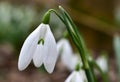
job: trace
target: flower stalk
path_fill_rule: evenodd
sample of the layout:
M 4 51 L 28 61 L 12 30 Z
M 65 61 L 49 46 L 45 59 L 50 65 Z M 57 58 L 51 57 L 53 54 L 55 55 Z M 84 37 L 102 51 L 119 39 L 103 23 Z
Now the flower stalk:
M 70 34 L 71 37 L 74 43 L 78 49 L 79 52 L 83 63 L 83 67 L 85 70 L 88 80 L 88 82 L 94 82 L 94 80 L 93 75 L 89 66 L 88 59 L 87 51 L 83 40 L 77 29 L 75 24 L 74 24 L 72 20 L 66 11 L 60 6 L 59 7 L 60 11 L 61 10 L 63 18 L 64 18 L 64 21 L 69 34 Z

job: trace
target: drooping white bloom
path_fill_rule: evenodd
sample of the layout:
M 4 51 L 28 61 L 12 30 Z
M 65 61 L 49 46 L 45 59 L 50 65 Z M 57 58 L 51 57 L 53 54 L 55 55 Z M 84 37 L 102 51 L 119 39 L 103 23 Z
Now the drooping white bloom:
M 96 62 L 100 68 L 101 68 L 103 72 L 107 72 L 108 70 L 108 65 L 107 58 L 103 56 L 101 56 L 97 58 Z
M 57 42 L 57 48 L 58 52 L 61 56 L 60 55 L 61 59 L 61 62 L 62 60 L 63 64 L 67 65 L 71 62 L 68 62 L 72 60 L 70 58 L 72 57 L 73 53 L 72 49 L 68 40 L 66 39 L 61 39 L 61 40 Z
M 61 40 L 57 42 L 57 48 L 58 52 L 61 56 L 60 55 L 62 63 L 70 70 L 71 70 L 71 71 L 75 69 L 76 64 L 81 63 L 80 61 L 80 57 L 77 55 L 73 53 L 72 48 L 68 40 L 66 39 L 61 39 Z
M 69 77 L 64 81 L 67 82 L 87 82 L 87 79 L 84 71 L 82 70 L 78 71 L 74 71 L 69 75 L 71 76 L 67 76 Z
M 37 67 L 40 67 L 43 63 L 45 67 L 48 72 L 51 73 L 53 72 L 57 58 L 58 56 L 56 43 L 55 39 L 52 33 L 48 24 L 43 24 L 43 23 L 41 24 L 28 36 L 23 45 L 21 50 L 18 62 L 18 69 L 20 70 L 24 70 L 30 63 L 33 58 L 34 65 Z M 39 44 L 37 43 L 41 40 L 43 40 L 43 42 Z

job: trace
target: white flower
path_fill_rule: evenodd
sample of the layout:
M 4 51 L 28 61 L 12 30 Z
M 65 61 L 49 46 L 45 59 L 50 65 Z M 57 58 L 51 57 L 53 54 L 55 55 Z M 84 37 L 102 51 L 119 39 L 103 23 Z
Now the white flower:
M 73 71 L 70 75 L 65 81 L 66 82 L 87 82 L 87 79 L 84 71 L 82 70 L 78 71 Z
M 71 71 L 75 69 L 76 64 L 81 63 L 80 61 L 80 57 L 76 54 L 73 54 L 73 52 L 70 44 L 68 40 L 66 39 L 61 39 L 61 40 L 57 42 L 57 48 L 58 52 L 61 56 L 61 60 L 64 65 L 70 70 L 71 70 Z
M 96 62 L 100 68 L 101 68 L 103 72 L 107 72 L 108 70 L 108 65 L 107 58 L 103 56 L 101 56 L 97 58 Z
M 61 56 L 61 62 L 62 60 L 63 64 L 68 65 L 70 63 L 68 62 L 72 60 L 69 58 L 71 58 L 73 54 L 73 53 L 72 49 L 68 40 L 66 39 L 62 39 L 58 42 L 57 43 L 57 48 L 58 52 Z
M 29 35 L 25 41 L 21 50 L 18 62 L 18 69 L 20 70 L 24 70 L 30 63 L 33 58 L 34 65 L 37 67 L 40 67 L 43 63 L 45 67 L 48 72 L 51 73 L 53 72 L 57 58 L 58 56 L 56 43 L 55 39 L 52 33 L 48 24 L 43 24 L 43 23 L 39 25 L 38 28 L 37 28 Z M 41 40 L 44 40 L 42 41 L 40 42 L 42 43 L 37 43 Z

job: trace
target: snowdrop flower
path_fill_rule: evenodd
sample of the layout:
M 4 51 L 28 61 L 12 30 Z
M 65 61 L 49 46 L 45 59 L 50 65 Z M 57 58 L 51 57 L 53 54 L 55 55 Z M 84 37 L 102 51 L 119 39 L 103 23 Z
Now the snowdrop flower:
M 48 24 L 41 23 L 27 38 L 24 43 L 21 50 L 18 62 L 18 69 L 21 71 L 25 69 L 30 63 L 33 58 L 34 65 L 37 67 L 40 67 L 43 63 L 45 67 L 47 71 L 47 72 L 52 73 L 54 69 L 55 65 L 58 55 L 57 51 L 57 47 L 55 39 L 52 33 Z
M 57 48 L 58 52 L 61 56 L 61 60 L 64 65 L 70 70 L 71 70 L 71 71 L 75 69 L 76 64 L 79 63 L 80 59 L 78 55 L 74 54 L 73 53 L 71 46 L 68 40 L 66 39 L 61 39 L 61 40 L 57 42 Z
M 103 72 L 107 72 L 108 70 L 108 65 L 107 58 L 103 56 L 101 56 L 97 58 L 96 62 L 100 68 L 101 68 Z
M 64 81 L 67 82 L 88 82 L 85 74 L 84 70 L 79 70 L 81 71 L 74 71 L 69 75 L 71 76 L 67 76 L 69 77 Z
M 58 41 L 57 44 L 57 48 L 58 52 L 61 56 L 61 61 L 62 59 L 63 64 L 68 65 L 70 63 L 68 62 L 72 60 L 70 58 L 72 57 L 73 53 L 71 46 L 68 40 L 66 39 L 62 39 Z

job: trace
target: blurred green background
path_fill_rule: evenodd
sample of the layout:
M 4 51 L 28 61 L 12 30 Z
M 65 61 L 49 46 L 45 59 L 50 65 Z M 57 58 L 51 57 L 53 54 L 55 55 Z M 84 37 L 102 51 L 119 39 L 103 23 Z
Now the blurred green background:
M 64 7 L 68 12 L 77 26 L 83 37 L 88 48 L 93 55 L 95 57 L 99 55 L 102 51 L 106 51 L 108 53 L 110 66 L 109 68 L 110 72 L 109 71 L 110 82 L 117 82 L 116 69 L 116 65 L 113 48 L 113 42 L 112 42 L 114 34 L 119 33 L 120 31 L 120 0 L 0 0 L 0 82 L 64 82 L 65 79 L 69 73 L 67 70 L 63 69 L 59 63 L 57 64 L 55 72 L 51 75 L 49 75 L 34 68 L 33 65 L 30 65 L 31 69 L 29 68 L 22 72 L 19 72 L 17 68 L 17 62 L 20 50 L 23 43 L 26 37 L 41 23 L 41 19 L 43 15 L 47 10 L 51 8 L 58 9 L 58 5 L 60 5 Z M 62 37 L 62 33 L 66 30 L 65 27 L 59 19 L 53 14 L 52 13 L 50 25 L 52 30 L 53 31 L 56 38 L 56 40 L 58 40 Z M 59 75 L 59 77 L 57 76 L 55 75 Z

